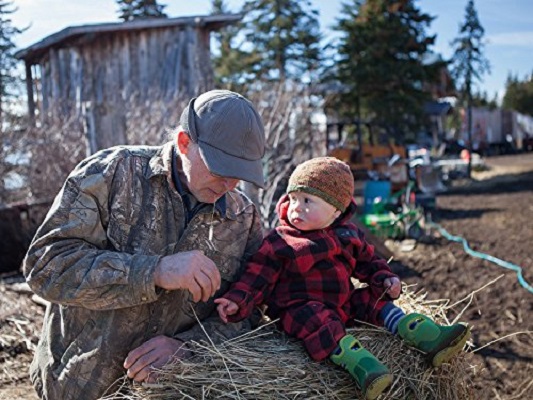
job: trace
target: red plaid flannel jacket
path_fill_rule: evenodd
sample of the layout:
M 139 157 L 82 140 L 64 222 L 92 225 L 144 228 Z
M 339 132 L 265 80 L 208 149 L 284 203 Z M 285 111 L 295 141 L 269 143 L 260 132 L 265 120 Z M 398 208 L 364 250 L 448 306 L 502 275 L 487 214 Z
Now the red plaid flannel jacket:
M 385 260 L 375 255 L 373 246 L 366 241 L 363 232 L 350 221 L 355 212 L 356 206 L 354 200 L 345 212 L 330 226 L 322 230 L 310 231 L 300 231 L 288 223 L 287 214 L 289 202 L 286 195 L 279 200 L 276 208 L 281 224 L 266 237 L 257 253 L 251 258 L 239 280 L 233 283 L 230 289 L 223 297 L 233 301 L 239 306 L 239 312 L 227 318 L 233 322 L 239 321 L 249 316 L 256 305 L 264 304 L 268 306 L 268 315 L 275 319 L 285 309 L 311 301 L 319 301 L 338 311 L 339 315 L 345 323 L 348 319 L 350 295 L 354 288 L 350 278 L 353 277 L 376 290 L 378 295 L 383 294 L 383 281 L 389 277 L 395 277 Z

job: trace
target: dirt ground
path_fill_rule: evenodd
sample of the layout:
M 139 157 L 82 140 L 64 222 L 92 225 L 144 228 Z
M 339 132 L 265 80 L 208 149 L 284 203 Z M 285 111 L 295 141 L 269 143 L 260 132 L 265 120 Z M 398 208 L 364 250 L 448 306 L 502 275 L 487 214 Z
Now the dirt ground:
M 450 305 L 457 304 L 450 309 L 450 320 L 458 316 L 473 327 L 473 349 L 471 373 L 478 399 L 533 399 L 533 295 L 519 284 L 516 273 L 485 260 L 468 255 L 461 244 L 445 239 L 435 229 L 431 239 L 418 244 L 411 251 L 403 251 L 400 243 L 389 244 L 396 254 L 393 267 L 407 284 L 427 293 L 428 299 L 450 299 Z M 520 266 L 525 280 L 533 286 L 533 221 L 533 153 L 519 155 L 489 158 L 485 160 L 489 170 L 475 174 L 472 183 L 461 182 L 437 198 L 437 209 L 432 219 L 451 234 L 464 237 L 472 249 Z M 26 292 L 18 276 L 4 276 L 0 285 L 0 399 L 37 399 L 29 382 L 28 369 L 41 327 L 44 308 L 31 300 L 31 293 Z
M 414 251 L 408 252 L 395 251 L 395 257 L 400 262 L 394 265 L 406 283 L 413 284 L 427 292 L 429 299 L 450 299 L 450 304 L 466 299 L 450 311 L 450 317 L 454 318 L 470 302 L 460 319 L 472 325 L 473 335 L 475 374 L 474 383 L 480 399 L 533 399 L 533 295 L 518 283 L 517 274 L 494 263 L 468 255 L 460 243 L 437 237 L 428 244 L 418 243 Z M 434 221 L 442 226 L 449 234 L 465 238 L 471 249 L 522 267 L 524 280 L 533 287 L 533 253 L 531 247 L 533 239 L 533 153 L 519 155 L 489 158 L 485 161 L 490 168 L 487 172 L 476 173 L 474 183 L 457 187 L 437 197 L 437 210 L 434 214 Z M 508 335 L 508 337 L 483 348 L 486 344 Z M 495 282 L 478 292 L 474 292 L 493 281 Z

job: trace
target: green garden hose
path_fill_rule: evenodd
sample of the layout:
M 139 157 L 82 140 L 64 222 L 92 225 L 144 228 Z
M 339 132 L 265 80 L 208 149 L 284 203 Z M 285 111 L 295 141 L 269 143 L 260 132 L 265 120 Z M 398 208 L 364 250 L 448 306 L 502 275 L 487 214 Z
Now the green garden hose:
M 494 263 L 504 268 L 509 269 L 515 271 L 517 275 L 518 281 L 522 286 L 530 292 L 533 293 L 533 287 L 526 282 L 522 274 L 522 268 L 516 265 L 489 255 L 476 251 L 472 250 L 469 246 L 467 241 L 463 238 L 459 236 L 455 236 L 448 233 L 443 227 L 438 224 L 432 222 L 427 225 L 435 227 L 447 240 L 458 242 L 463 244 L 463 247 L 466 252 L 471 255 Z

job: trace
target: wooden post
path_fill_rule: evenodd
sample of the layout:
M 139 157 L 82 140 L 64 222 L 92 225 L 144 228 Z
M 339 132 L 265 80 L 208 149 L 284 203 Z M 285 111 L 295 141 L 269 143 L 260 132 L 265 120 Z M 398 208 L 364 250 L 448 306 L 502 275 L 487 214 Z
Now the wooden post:
M 470 180 L 472 173 L 472 164 L 473 150 L 472 119 L 472 102 L 471 85 L 468 77 L 467 88 L 467 107 L 468 129 L 468 149 L 469 153 L 467 171 L 467 175 Z
M 33 80 L 31 68 L 31 64 L 27 59 L 25 62 L 26 81 L 27 97 L 28 106 L 29 122 L 31 127 L 35 127 L 35 103 L 33 89 Z

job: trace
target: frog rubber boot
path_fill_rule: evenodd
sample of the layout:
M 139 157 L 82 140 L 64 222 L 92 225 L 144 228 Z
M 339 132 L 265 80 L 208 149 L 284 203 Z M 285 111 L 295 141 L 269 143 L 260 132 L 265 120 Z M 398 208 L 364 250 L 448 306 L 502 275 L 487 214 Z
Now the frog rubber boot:
M 345 335 L 339 342 L 338 346 L 329 357 L 336 364 L 347 370 L 355 379 L 367 400 L 371 400 L 375 399 L 392 383 L 393 377 L 386 366 L 384 365 L 366 349 L 361 344 L 353 335 Z
M 460 352 L 463 348 L 466 342 L 470 337 L 470 328 L 463 324 L 456 324 L 448 326 L 444 326 L 437 324 L 428 317 L 421 314 L 413 313 L 402 317 L 398 324 L 398 334 L 406 343 L 426 353 L 428 361 L 435 367 L 439 367 L 442 363 L 447 362 Z

